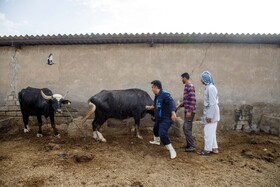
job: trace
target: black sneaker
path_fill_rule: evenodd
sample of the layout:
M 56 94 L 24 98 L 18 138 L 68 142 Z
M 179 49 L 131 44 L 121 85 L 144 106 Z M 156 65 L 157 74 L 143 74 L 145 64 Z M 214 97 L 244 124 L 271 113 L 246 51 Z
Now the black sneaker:
M 195 151 L 195 147 L 189 147 L 184 150 L 187 152 L 194 152 Z
M 179 148 L 185 149 L 189 147 L 186 145 L 184 145 Z

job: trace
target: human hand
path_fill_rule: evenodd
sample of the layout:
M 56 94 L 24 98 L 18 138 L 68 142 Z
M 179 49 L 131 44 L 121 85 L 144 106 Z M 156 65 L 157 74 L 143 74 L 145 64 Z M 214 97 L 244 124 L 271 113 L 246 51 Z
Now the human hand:
M 175 122 L 177 117 L 175 112 L 173 110 L 172 114 L 171 119 L 172 117 L 172 121 Z
M 211 118 L 206 117 L 206 121 L 207 123 L 211 123 L 212 122 Z
M 186 112 L 186 119 L 189 120 L 191 119 L 191 114 L 193 113 L 190 112 Z
M 152 110 L 154 108 L 153 105 L 151 106 L 147 106 L 145 107 L 147 111 L 148 110 Z

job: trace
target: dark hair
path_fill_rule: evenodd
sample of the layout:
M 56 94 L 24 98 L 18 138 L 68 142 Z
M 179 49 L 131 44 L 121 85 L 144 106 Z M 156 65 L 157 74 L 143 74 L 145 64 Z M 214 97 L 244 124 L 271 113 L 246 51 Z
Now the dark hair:
M 160 81 L 159 80 L 155 80 L 150 83 L 152 84 L 158 88 L 158 89 L 162 89 L 162 85 Z
M 188 73 L 186 72 L 182 74 L 181 77 L 183 78 L 190 79 L 190 77 Z

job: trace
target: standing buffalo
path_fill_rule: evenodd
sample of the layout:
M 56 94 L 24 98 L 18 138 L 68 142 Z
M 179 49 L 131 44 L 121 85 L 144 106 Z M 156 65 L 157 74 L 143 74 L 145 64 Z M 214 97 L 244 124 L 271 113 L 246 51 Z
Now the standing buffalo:
M 144 117 L 146 113 L 150 113 L 153 117 L 153 111 L 148 111 L 145 109 L 146 105 L 153 105 L 153 101 L 146 91 L 138 89 L 129 89 L 127 90 L 116 90 L 110 91 L 104 90 L 93 96 L 88 100 L 89 106 L 89 110 L 85 116 L 82 120 L 81 125 L 83 125 L 88 118 L 95 112 L 95 117 L 92 123 L 93 133 L 93 138 L 97 140 L 101 140 L 102 142 L 106 142 L 106 140 L 103 136 L 99 131 L 99 130 L 102 125 L 108 118 L 125 119 L 130 117 L 134 118 L 136 130 L 136 136 L 141 139 L 143 139 L 139 132 L 140 119 Z
M 49 115 L 50 117 L 51 125 L 53 129 L 54 133 L 55 136 L 60 137 L 56 128 L 55 127 L 54 113 L 61 113 L 61 104 L 68 104 L 72 103 L 68 100 L 64 100 L 65 96 L 63 96 L 59 94 L 52 94 L 52 91 L 47 88 L 40 89 L 28 87 L 26 89 L 22 89 L 18 94 L 18 96 L 19 102 L 24 124 L 24 133 L 29 132 L 28 120 L 29 116 L 37 116 L 39 126 L 39 130 L 37 134 L 37 137 L 41 137 L 43 136 L 41 127 L 42 125 L 42 121 L 41 116 L 44 115 L 46 119 Z

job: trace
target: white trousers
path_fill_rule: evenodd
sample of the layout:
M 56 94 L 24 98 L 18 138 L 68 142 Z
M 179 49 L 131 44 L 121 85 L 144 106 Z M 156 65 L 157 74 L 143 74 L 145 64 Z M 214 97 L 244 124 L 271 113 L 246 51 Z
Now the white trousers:
M 204 145 L 204 150 L 208 151 L 212 151 L 212 149 L 214 149 L 218 148 L 217 139 L 216 141 L 216 136 L 217 122 L 213 123 L 208 123 L 204 125 L 204 141 L 205 147 Z

